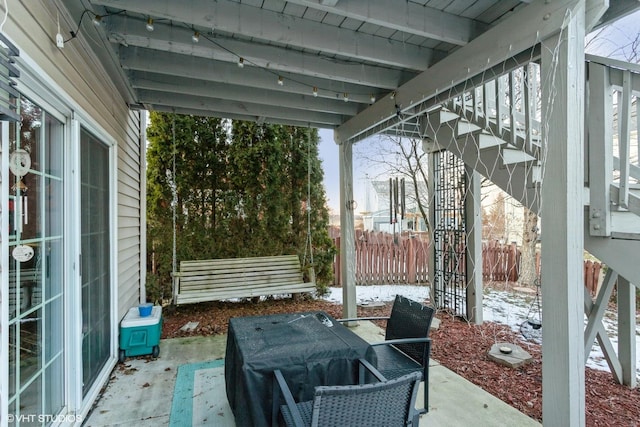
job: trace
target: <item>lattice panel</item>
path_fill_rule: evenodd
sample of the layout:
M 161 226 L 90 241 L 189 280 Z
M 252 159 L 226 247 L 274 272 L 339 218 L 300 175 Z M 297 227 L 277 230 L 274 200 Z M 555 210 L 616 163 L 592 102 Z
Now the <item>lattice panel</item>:
M 435 183 L 435 191 L 433 205 L 435 220 L 433 231 L 435 264 L 434 277 L 434 301 L 436 308 L 446 310 L 458 316 L 467 317 L 467 306 L 466 235 L 465 200 L 467 184 L 464 162 L 448 151 L 440 151 L 435 156 L 435 167 L 434 171 Z

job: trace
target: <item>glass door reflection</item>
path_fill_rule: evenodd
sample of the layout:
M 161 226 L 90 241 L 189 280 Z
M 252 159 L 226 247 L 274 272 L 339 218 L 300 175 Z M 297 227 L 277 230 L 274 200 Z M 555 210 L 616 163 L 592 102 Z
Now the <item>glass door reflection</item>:
M 16 425 L 35 425 L 21 420 L 32 420 L 39 426 L 38 416 L 47 414 L 53 416 L 59 414 L 64 405 L 64 361 L 63 214 L 63 145 L 64 125 L 27 98 L 21 97 L 21 123 L 9 123 L 11 176 L 9 200 L 10 239 L 9 246 L 9 413 L 16 417 Z

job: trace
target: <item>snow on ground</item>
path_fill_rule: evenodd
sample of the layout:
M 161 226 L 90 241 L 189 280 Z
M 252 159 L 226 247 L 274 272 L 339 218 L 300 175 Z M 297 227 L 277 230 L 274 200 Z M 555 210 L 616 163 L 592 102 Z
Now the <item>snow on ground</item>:
M 527 321 L 539 319 L 535 302 L 535 295 L 513 292 L 485 289 L 483 305 L 483 320 L 509 325 L 514 331 L 522 333 L 525 338 L 541 344 L 542 329 L 534 330 Z M 384 302 L 393 301 L 397 293 L 413 300 L 423 300 L 429 298 L 429 288 L 425 286 L 395 285 L 370 285 L 356 287 L 356 293 L 357 303 L 370 302 Z M 599 344 L 595 341 L 586 364 L 591 368 L 610 371 Z M 611 311 L 607 310 L 603 319 L 603 324 L 610 338 L 613 347 L 617 350 L 617 326 L 616 313 Z M 323 297 L 326 301 L 342 304 L 342 288 L 331 287 L 328 294 Z M 640 323 L 636 327 L 636 364 L 637 376 L 640 382 L 640 327 Z
M 429 298 L 429 288 L 425 286 L 397 285 L 368 285 L 366 286 L 356 286 L 356 293 L 357 303 L 370 302 L 384 302 L 393 301 L 396 295 L 399 294 L 411 299 L 422 301 Z M 343 288 L 329 287 L 329 293 L 322 299 L 335 303 L 342 304 Z
M 485 289 L 483 308 L 484 321 L 492 321 L 510 325 L 514 330 L 522 332 L 525 337 L 541 343 L 541 330 L 537 331 L 532 330 L 528 325 L 521 326 L 530 317 L 536 317 L 536 310 L 530 310 L 535 296 L 513 292 L 490 290 Z M 586 366 L 596 369 L 610 371 L 602 350 L 596 340 L 593 345 Z M 603 318 L 603 324 L 611 341 L 613 348 L 617 349 L 618 342 L 617 335 L 617 317 L 615 312 L 607 309 Z M 640 381 L 640 338 L 640 323 L 636 328 L 636 374 Z M 585 328 L 587 324 L 587 319 L 585 315 Z

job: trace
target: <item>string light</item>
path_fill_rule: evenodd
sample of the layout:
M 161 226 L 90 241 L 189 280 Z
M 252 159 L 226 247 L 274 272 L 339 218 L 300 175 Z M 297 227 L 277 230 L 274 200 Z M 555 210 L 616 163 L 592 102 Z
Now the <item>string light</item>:
M 123 9 L 119 11 L 102 15 L 98 15 L 87 9 L 85 9 L 78 24 L 78 30 L 75 32 L 71 31 L 71 37 L 67 40 L 63 40 L 63 42 L 69 41 L 77 36 L 82 20 L 85 15 L 93 16 L 92 22 L 97 26 L 102 25 L 104 16 L 109 16 L 123 14 L 127 15 L 127 11 Z M 146 30 L 150 32 L 154 31 L 154 19 L 150 16 L 148 16 L 145 24 Z M 200 39 L 200 32 L 194 30 L 192 37 L 193 43 L 199 43 Z M 317 86 L 312 86 L 312 95 L 317 98 L 320 90 Z M 239 56 L 238 57 L 237 67 L 244 68 L 244 58 Z M 280 86 L 284 86 L 284 78 L 281 76 L 277 76 L 277 84 Z M 228 51 L 230 53 L 237 56 L 237 54 L 219 45 L 214 41 L 205 36 L 206 39 Z M 349 102 L 349 94 L 346 92 L 342 93 L 343 102 Z M 369 98 L 371 103 L 375 103 L 376 99 L 376 95 L 371 93 Z M 391 99 L 395 98 L 396 93 L 395 91 L 390 94 Z M 297 82 L 303 85 L 307 85 L 305 83 Z M 335 96 L 340 97 L 340 92 Z
M 390 99 L 393 100 L 395 99 L 396 93 L 397 92 L 393 91 L 390 96 Z

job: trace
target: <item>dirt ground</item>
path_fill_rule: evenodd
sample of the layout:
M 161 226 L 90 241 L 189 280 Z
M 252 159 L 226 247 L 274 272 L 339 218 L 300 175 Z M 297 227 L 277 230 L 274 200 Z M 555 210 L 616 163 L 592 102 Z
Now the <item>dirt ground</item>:
M 525 340 L 506 325 L 486 322 L 481 326 L 473 325 L 445 313 L 438 313 L 436 317 L 441 320 L 440 328 L 429 333 L 433 340 L 432 357 L 443 365 L 489 392 L 532 418 L 542 421 L 542 376 L 541 349 L 539 345 Z M 163 313 L 164 321 L 162 338 L 168 338 L 184 336 L 226 334 L 229 317 L 263 315 L 275 313 L 323 310 L 337 318 L 341 317 L 342 305 L 316 300 L 298 300 L 284 299 L 257 302 L 216 302 L 164 308 Z M 587 368 L 585 376 L 586 388 L 586 426 L 640 426 L 640 389 L 633 390 L 615 383 L 610 373 Z M 533 362 L 518 369 L 511 369 L 489 360 L 486 352 L 497 340 L 517 343 L 533 356 Z M 383 316 L 389 314 L 392 302 L 379 309 L 358 309 L 359 316 Z M 193 332 L 184 332 L 179 329 L 188 322 L 200 322 Z

